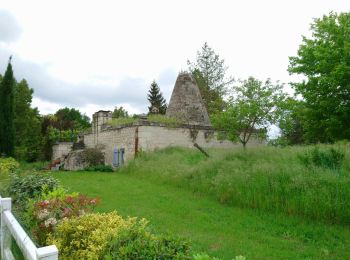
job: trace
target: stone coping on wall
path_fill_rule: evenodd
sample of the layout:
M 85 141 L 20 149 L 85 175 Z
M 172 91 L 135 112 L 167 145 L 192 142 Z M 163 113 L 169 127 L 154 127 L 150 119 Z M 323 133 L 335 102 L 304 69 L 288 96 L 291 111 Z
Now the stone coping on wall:
M 214 131 L 214 128 L 211 126 L 196 125 L 186 124 L 179 124 L 173 125 L 164 123 L 154 122 L 146 120 L 141 119 L 139 121 L 131 123 L 115 126 L 108 125 L 106 124 L 102 125 L 101 130 L 101 132 L 108 131 L 116 130 L 131 127 L 144 126 L 148 126 L 165 127 L 170 129 L 174 129 L 183 128 L 190 129 L 203 130 Z

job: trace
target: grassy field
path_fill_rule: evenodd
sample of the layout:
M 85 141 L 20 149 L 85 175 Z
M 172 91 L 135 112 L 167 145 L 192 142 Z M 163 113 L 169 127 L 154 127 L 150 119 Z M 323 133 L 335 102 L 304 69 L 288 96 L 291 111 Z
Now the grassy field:
M 205 251 L 214 256 L 230 259 L 237 255 L 244 255 L 251 259 L 350 259 L 348 247 L 350 243 L 350 231 L 346 219 L 348 213 L 349 193 L 348 165 L 346 159 L 337 169 L 303 164 L 300 156 L 308 153 L 308 148 L 291 148 L 283 149 L 277 148 L 251 149 L 247 151 L 209 151 L 211 158 L 207 159 L 197 151 L 177 148 L 171 148 L 149 154 L 145 154 L 116 173 L 78 172 L 59 172 L 52 174 L 73 191 L 77 191 L 93 196 L 99 196 L 102 201 L 97 210 L 102 211 L 116 210 L 124 216 L 135 216 L 147 218 L 157 232 L 170 231 L 192 240 L 194 248 L 198 251 Z M 326 209 L 312 208 L 318 206 L 326 207 Z M 345 150 L 345 159 L 350 157 Z M 333 219 L 329 213 L 334 210 Z
M 249 148 L 245 151 L 238 149 L 230 151 L 216 150 L 209 150 L 211 157 L 207 158 L 197 151 L 179 148 L 170 148 L 153 153 L 144 154 L 138 159 L 133 161 L 119 172 L 155 182 L 169 184 L 213 197 L 224 204 L 242 207 L 301 216 L 333 223 L 350 224 L 350 159 L 349 146 L 343 145 L 334 145 L 331 146 L 295 147 L 279 148 L 271 147 Z

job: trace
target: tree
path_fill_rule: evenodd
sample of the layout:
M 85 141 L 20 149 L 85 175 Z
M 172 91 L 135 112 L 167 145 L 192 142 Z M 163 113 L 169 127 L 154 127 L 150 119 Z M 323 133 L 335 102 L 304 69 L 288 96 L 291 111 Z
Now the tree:
M 40 154 L 42 137 L 41 134 L 41 124 L 39 112 L 36 108 L 32 108 L 31 106 L 33 91 L 33 89 L 29 88 L 27 81 L 23 79 L 21 82 L 15 85 L 14 98 L 14 126 L 16 139 L 15 140 L 15 155 L 16 159 L 30 161 L 34 161 L 38 159 Z
M 304 37 L 298 51 L 297 56 L 289 57 L 289 67 L 288 69 L 291 74 L 299 74 L 304 75 L 307 79 L 299 83 L 294 83 L 293 86 L 297 93 L 302 95 L 305 101 L 306 117 L 304 128 L 305 132 L 305 138 L 310 142 L 331 142 L 343 139 L 350 139 L 350 123 L 349 119 L 350 111 L 350 13 L 343 13 L 339 14 L 331 12 L 328 16 L 324 16 L 321 18 L 315 19 L 311 25 L 312 37 L 308 38 Z
M 224 95 L 227 93 L 227 88 L 233 81 L 232 77 L 227 78 L 226 74 L 228 67 L 224 65 L 224 60 L 220 59 L 219 55 L 215 53 L 213 49 L 205 42 L 202 48 L 202 50 L 197 52 L 196 62 L 187 61 L 189 69 L 196 81 L 199 87 L 203 101 L 210 115 L 223 111 L 225 107 Z
M 65 107 L 66 108 L 59 109 L 55 114 L 56 120 L 57 118 L 55 127 L 62 131 L 63 130 L 82 130 L 90 127 L 91 125 L 90 120 L 87 116 L 82 114 L 79 110 L 73 108 L 69 108 Z
M 281 136 L 277 139 L 279 139 L 279 143 L 283 143 L 285 145 L 293 145 L 300 144 L 304 143 L 304 128 L 303 126 L 305 122 L 305 116 L 307 111 L 305 109 L 305 105 L 303 101 L 300 101 L 290 97 L 288 97 L 279 103 L 279 114 L 277 124 L 281 131 Z
M 0 91 L 0 151 L 0 155 L 4 154 L 7 156 L 14 156 L 14 144 L 15 140 L 13 118 L 14 120 L 14 89 L 15 81 L 12 68 L 11 62 L 11 58 L 10 56 L 6 71 L 4 76 L 1 82 Z
M 115 118 L 128 118 L 129 116 L 127 111 L 121 106 L 118 108 L 119 107 L 115 107 L 114 111 L 112 113 L 112 117 Z
M 158 85 L 154 80 L 151 84 L 150 89 L 148 93 L 148 98 L 147 98 L 151 105 L 148 107 L 150 115 L 151 114 L 155 112 L 151 110 L 155 108 L 158 109 L 158 113 L 163 114 L 167 113 L 166 112 L 167 106 L 166 101 L 163 96 L 163 95 L 160 91 L 160 89 Z
M 274 123 L 277 116 L 277 105 L 283 97 L 282 89 L 282 85 L 277 84 L 273 85 L 269 79 L 263 82 L 251 77 L 247 79 L 249 80 L 240 81 L 241 85 L 233 87 L 234 92 L 231 96 L 228 103 L 228 108 L 223 112 L 214 116 L 212 121 L 215 127 L 226 132 L 229 140 L 234 141 L 239 140 L 245 148 L 250 139 L 252 134 L 265 135 L 266 133 L 266 128 L 272 123 Z

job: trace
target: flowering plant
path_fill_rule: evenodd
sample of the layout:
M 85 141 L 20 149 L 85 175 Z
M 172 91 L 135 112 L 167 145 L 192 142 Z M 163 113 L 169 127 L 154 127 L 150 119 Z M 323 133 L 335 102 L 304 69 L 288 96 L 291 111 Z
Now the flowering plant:
M 72 194 L 70 195 L 60 196 L 56 198 L 52 198 L 39 201 L 35 202 L 31 216 L 32 228 L 32 232 L 36 240 L 40 245 L 44 245 L 48 234 L 54 231 L 55 227 L 61 220 L 80 216 L 85 214 L 91 212 L 94 208 L 99 202 L 99 198 L 90 198 L 84 195 L 80 194 Z

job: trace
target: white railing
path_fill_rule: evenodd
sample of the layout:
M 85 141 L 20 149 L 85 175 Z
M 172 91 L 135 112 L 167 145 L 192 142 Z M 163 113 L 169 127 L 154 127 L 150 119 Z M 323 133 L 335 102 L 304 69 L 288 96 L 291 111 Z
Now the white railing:
M 1 260 L 10 260 L 15 259 L 11 251 L 11 236 L 15 239 L 25 259 L 32 260 L 58 260 L 58 248 L 54 245 L 38 248 L 37 248 L 33 242 L 23 229 L 14 216 L 11 211 L 11 198 L 0 198 L 0 202 L 1 224 L 0 234 Z

